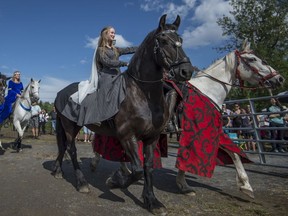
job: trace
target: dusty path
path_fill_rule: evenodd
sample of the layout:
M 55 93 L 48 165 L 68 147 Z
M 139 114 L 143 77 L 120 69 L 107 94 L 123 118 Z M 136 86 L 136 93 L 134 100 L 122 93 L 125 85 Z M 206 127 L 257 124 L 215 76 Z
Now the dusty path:
M 10 138 L 1 138 L 6 151 L 0 151 L 0 216 L 66 216 L 77 215 L 81 216 L 100 215 L 106 216 L 151 215 L 142 205 L 141 196 L 143 181 L 131 186 L 126 190 L 115 189 L 109 190 L 105 185 L 105 179 L 118 167 L 117 163 L 101 160 L 98 168 L 95 173 L 90 172 L 89 165 L 92 156 L 90 143 L 78 143 L 78 154 L 82 169 L 90 185 L 91 194 L 82 194 L 76 191 L 72 165 L 69 159 L 65 160 L 63 166 L 65 178 L 61 180 L 55 178 L 50 174 L 57 152 L 55 137 L 51 135 L 46 135 L 37 140 L 27 138 L 23 139 L 24 147 L 23 152 L 17 153 L 9 147 Z M 169 148 L 169 157 L 163 159 L 164 169 L 154 170 L 154 180 L 155 184 L 154 191 L 157 197 L 167 208 L 170 215 L 213 215 L 241 216 L 252 215 L 288 215 L 288 168 L 262 166 L 250 164 L 245 166 L 255 193 L 255 200 L 248 198 L 236 189 L 235 172 L 233 166 L 217 167 L 213 179 L 208 179 L 197 176 L 187 175 L 189 184 L 195 186 L 196 196 L 190 197 L 179 194 L 175 182 L 175 176 L 177 171 L 174 167 L 176 152 L 176 148 Z M 273 157 L 268 160 L 275 160 L 280 164 L 288 164 L 288 157 Z M 252 160 L 258 161 L 257 156 L 252 156 Z

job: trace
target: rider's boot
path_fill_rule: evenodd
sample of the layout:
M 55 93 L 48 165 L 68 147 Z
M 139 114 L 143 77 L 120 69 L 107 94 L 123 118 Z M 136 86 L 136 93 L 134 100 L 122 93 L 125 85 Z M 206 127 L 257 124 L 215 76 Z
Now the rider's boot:
M 177 121 L 175 121 L 175 116 L 174 111 L 177 100 L 177 95 L 178 97 L 176 90 L 172 89 L 166 95 L 166 101 L 168 105 L 169 117 L 168 122 L 166 126 L 165 131 L 167 133 L 171 133 L 178 132 L 179 128 L 178 129 Z

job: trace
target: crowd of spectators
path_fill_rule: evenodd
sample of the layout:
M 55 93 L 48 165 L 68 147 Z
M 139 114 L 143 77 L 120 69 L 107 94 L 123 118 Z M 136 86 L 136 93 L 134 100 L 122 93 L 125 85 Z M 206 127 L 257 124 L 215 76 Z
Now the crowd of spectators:
M 224 132 L 228 134 L 231 137 L 246 140 L 241 142 L 236 140 L 235 143 L 240 144 L 243 149 L 247 151 L 257 151 L 257 146 L 255 140 L 256 139 L 254 127 L 255 127 L 252 114 L 250 105 L 242 105 L 242 108 L 237 102 L 231 106 L 231 109 L 227 108 L 226 104 L 222 104 L 223 126 Z M 271 98 L 270 103 L 267 108 L 260 110 L 265 114 L 261 115 L 254 115 L 256 127 L 267 127 L 267 130 L 260 130 L 260 138 L 263 139 L 271 140 L 270 145 L 269 151 L 273 152 L 277 152 L 285 153 L 286 151 L 283 144 L 283 140 L 288 139 L 288 137 L 284 134 L 288 134 L 288 130 L 283 129 L 283 127 L 288 127 L 288 115 L 283 111 L 287 110 L 285 106 L 283 106 L 278 102 L 276 98 Z M 268 129 L 269 126 L 272 129 Z
M 32 116 L 29 123 L 29 128 L 31 128 L 33 137 L 36 139 L 39 139 L 39 136 L 47 134 L 47 132 L 46 130 L 49 123 L 50 125 L 50 134 L 55 135 L 56 131 L 56 120 L 57 114 L 55 108 L 55 106 L 49 113 L 45 110 L 47 109 L 41 109 L 40 105 L 35 101 L 32 103 L 31 112 Z

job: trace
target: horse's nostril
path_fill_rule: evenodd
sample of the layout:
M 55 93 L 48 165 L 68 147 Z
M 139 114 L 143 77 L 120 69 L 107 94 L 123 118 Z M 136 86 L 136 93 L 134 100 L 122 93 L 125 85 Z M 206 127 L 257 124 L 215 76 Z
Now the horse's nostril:
M 284 81 L 284 79 L 281 75 L 281 77 L 279 77 L 278 81 L 281 83 L 285 82 Z

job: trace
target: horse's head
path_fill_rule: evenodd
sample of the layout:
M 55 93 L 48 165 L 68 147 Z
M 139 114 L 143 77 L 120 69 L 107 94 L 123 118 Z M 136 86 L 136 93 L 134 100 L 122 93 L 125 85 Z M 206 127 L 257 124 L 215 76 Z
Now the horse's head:
M 279 73 L 265 62 L 255 55 L 251 49 L 250 51 L 250 43 L 248 43 L 246 39 L 243 44 L 242 50 L 241 52 L 237 51 L 235 51 L 235 53 L 237 57 L 238 65 L 237 69 L 237 73 L 236 75 L 239 80 L 245 80 L 254 85 L 259 84 L 265 87 L 270 88 L 274 88 L 278 86 L 283 84 L 285 80 Z
M 31 78 L 30 85 L 29 94 L 31 99 L 32 97 L 35 101 L 39 100 L 39 94 L 40 84 L 41 80 L 38 81 L 34 80 Z
M 177 81 L 185 81 L 191 78 L 193 72 L 193 68 L 189 59 L 182 48 L 182 38 L 178 35 L 177 31 L 180 24 L 180 18 L 178 15 L 173 24 L 166 24 L 166 15 L 163 15 L 160 20 L 159 25 L 155 33 L 155 45 L 154 50 L 155 58 L 157 62 L 165 71 L 169 71 L 168 78 L 173 79 Z

